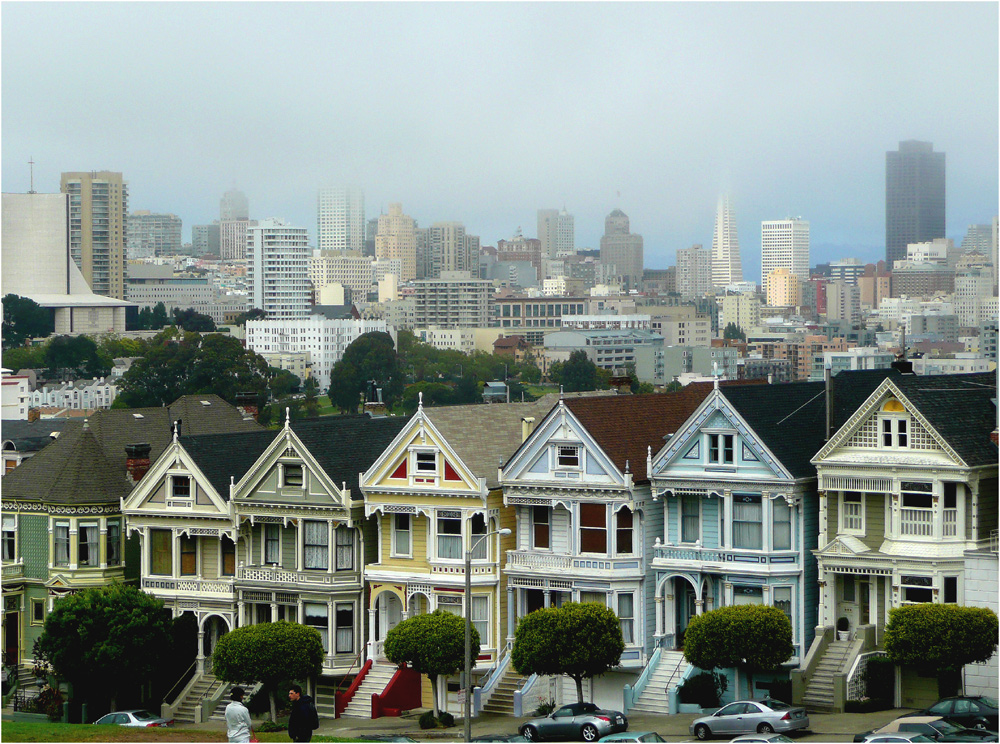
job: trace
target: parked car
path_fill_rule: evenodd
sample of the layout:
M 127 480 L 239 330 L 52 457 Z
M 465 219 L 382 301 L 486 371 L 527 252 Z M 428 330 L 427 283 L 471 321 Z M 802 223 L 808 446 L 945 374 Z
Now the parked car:
M 628 730 L 628 722 L 626 716 L 621 712 L 600 709 L 595 703 L 583 702 L 563 705 L 548 716 L 532 719 L 520 726 L 519 733 L 530 741 L 563 740 L 594 742 L 604 735 Z
M 111 724 L 132 727 L 164 727 L 169 726 L 174 722 L 156 715 L 147 710 L 141 709 L 134 709 L 109 713 L 95 721 L 95 725 L 106 725 Z
M 701 741 L 717 735 L 724 736 L 747 733 L 765 733 L 784 732 L 807 729 L 810 724 L 805 708 L 792 706 L 781 701 L 769 698 L 736 701 L 720 708 L 715 714 L 695 719 L 688 729 Z
M 667 741 L 656 732 L 626 732 L 622 733 L 617 733 L 602 737 L 601 742 L 608 742 L 612 741 L 619 742 L 665 742 Z
M 528 740 L 524 737 L 518 734 L 490 734 L 471 738 L 471 742 L 487 742 L 502 743 L 527 742 Z
M 864 740 L 865 744 L 901 744 L 929 742 L 934 742 L 935 740 L 923 734 L 896 732 L 897 733 L 874 734 L 868 735 Z
M 956 696 L 943 698 L 934 704 L 925 709 L 909 715 L 905 717 L 922 716 L 940 716 L 965 727 L 994 731 L 998 731 L 998 704 L 996 699 L 986 696 L 977 695 L 973 696 Z
M 870 734 L 920 733 L 938 742 L 997 742 L 998 738 L 996 733 L 982 730 L 965 728 L 947 719 L 937 716 L 922 716 L 906 715 L 898 718 L 883 727 L 865 732 L 854 737 L 854 742 L 863 742 Z
M 770 734 L 752 734 L 740 736 L 731 740 L 731 742 L 761 744 L 785 744 L 794 741 L 781 733 L 772 733 Z

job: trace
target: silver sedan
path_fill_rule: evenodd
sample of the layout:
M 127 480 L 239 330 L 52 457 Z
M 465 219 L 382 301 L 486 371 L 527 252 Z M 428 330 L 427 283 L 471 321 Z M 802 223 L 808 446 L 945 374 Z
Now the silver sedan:
M 698 739 L 705 740 L 713 736 L 732 736 L 737 734 L 785 732 L 809 728 L 809 720 L 804 708 L 791 706 L 783 702 L 768 698 L 737 701 L 724 706 L 712 715 L 699 718 L 692 722 L 689 729 Z
M 581 702 L 562 706 L 546 717 L 533 719 L 520 726 L 519 733 L 529 741 L 556 740 L 563 740 L 592 742 L 608 734 L 625 731 L 629 728 L 627 719 L 622 712 L 603 710 L 593 703 Z

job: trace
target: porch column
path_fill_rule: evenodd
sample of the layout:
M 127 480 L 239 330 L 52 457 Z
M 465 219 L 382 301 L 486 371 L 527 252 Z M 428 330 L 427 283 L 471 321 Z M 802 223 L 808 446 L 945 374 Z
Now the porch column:
M 663 625 L 664 615 L 664 597 L 659 595 L 655 597 L 655 637 L 659 638 L 664 635 L 664 629 Z
M 367 657 L 370 659 L 374 658 L 374 651 L 376 640 L 376 611 L 373 605 L 368 611 L 368 642 Z
M 551 604 L 551 590 L 547 588 L 543 591 L 543 608 L 549 608 Z
M 818 627 L 826 627 L 826 617 L 828 613 L 826 608 L 827 600 L 827 581 L 828 573 L 821 569 L 819 572 L 819 577 L 817 582 L 819 590 L 819 595 L 817 623 Z
M 198 673 L 204 673 L 205 669 L 204 642 L 204 637 L 205 635 L 203 627 L 199 627 L 197 638 L 197 653 L 196 657 L 197 669 Z
M 703 614 L 704 608 L 704 599 L 696 599 L 695 602 L 696 612 L 696 616 Z
M 237 602 L 236 625 L 238 627 L 242 627 L 244 623 L 244 603 L 242 599 L 242 593 L 240 598 Z
M 180 533 L 175 527 L 171 532 L 172 538 L 171 542 L 172 560 L 172 577 L 177 578 L 180 574 Z
M 271 611 L 271 623 L 278 621 L 277 613 L 278 615 L 278 607 L 277 603 L 272 602 L 270 605 Z
M 303 519 L 298 519 L 295 526 L 296 532 L 296 554 L 295 563 L 297 572 L 301 572 L 303 569 L 304 555 L 304 538 Z
M 507 590 L 507 643 L 512 642 L 514 637 L 516 617 L 515 594 L 515 588 L 508 585 Z
M 966 494 L 958 494 L 958 499 L 968 495 L 967 503 L 967 507 L 971 512 L 971 533 L 968 537 L 974 542 L 978 542 L 979 538 L 979 482 L 977 478 L 961 488 Z M 964 527 L 960 524 L 959 529 L 963 531 L 958 534 L 964 533 Z
M 879 617 L 877 602 L 878 604 L 878 584 L 881 578 L 880 576 L 874 575 L 869 582 L 869 603 L 871 616 L 870 621 L 876 630 L 876 644 L 878 641 L 878 615 Z
M 335 571 L 337 557 L 336 553 L 337 549 L 336 544 L 336 540 L 334 524 L 332 520 L 327 520 L 328 542 L 328 546 L 329 556 L 327 573 L 332 575 Z

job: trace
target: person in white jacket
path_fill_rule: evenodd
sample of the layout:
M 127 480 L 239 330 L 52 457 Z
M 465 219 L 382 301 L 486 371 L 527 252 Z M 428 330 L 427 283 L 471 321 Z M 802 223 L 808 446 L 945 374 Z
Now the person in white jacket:
M 242 701 L 245 694 L 244 688 L 236 685 L 231 692 L 231 701 L 225 709 L 225 718 L 227 726 L 227 736 L 229 742 L 250 742 L 253 734 L 250 715 L 248 710 Z

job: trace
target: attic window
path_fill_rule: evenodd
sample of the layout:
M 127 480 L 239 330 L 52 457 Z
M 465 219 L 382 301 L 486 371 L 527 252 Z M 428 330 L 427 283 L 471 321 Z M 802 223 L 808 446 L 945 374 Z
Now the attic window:
M 301 465 L 287 464 L 283 466 L 284 482 L 284 486 L 299 487 L 303 486 L 303 469 Z
M 557 465 L 560 467 L 571 467 L 576 468 L 580 466 L 580 455 L 579 448 L 575 446 L 559 446 L 557 449 Z
M 416 468 L 417 472 L 426 473 L 436 473 L 436 453 L 432 452 L 416 452 Z

